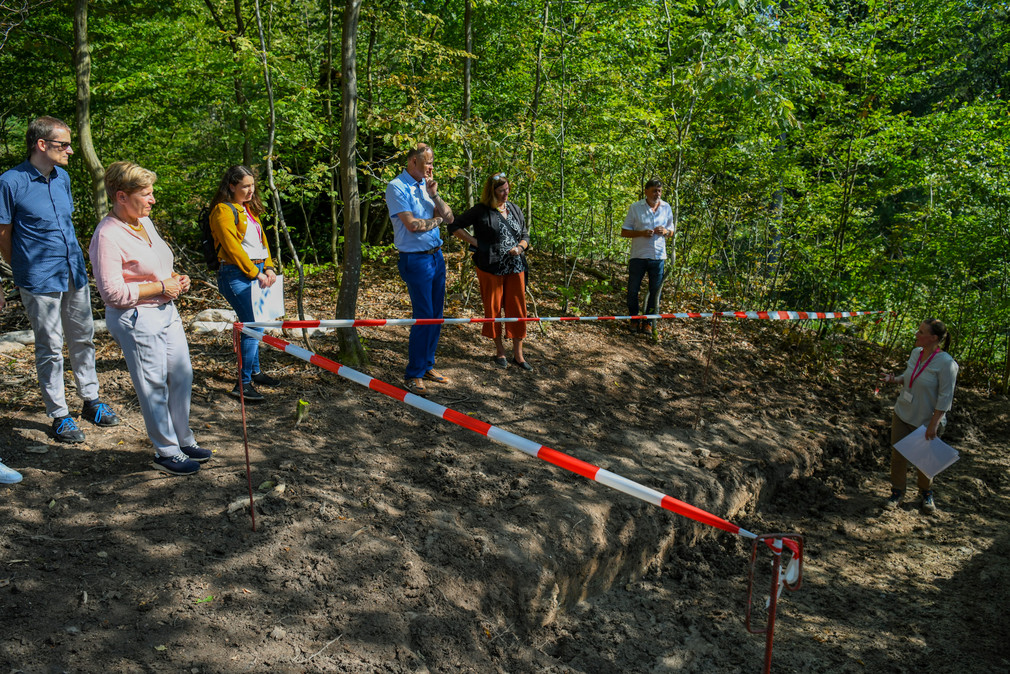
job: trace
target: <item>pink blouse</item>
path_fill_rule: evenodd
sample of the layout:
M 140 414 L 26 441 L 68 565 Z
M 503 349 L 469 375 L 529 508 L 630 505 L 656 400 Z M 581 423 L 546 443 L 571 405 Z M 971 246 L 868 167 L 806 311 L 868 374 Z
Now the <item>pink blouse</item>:
M 142 218 L 140 222 L 150 239 L 150 244 L 128 225 L 110 214 L 101 220 L 95 230 L 89 248 L 89 253 L 99 293 L 105 305 L 123 309 L 139 306 L 156 306 L 172 301 L 165 294 L 140 300 L 140 283 L 157 282 L 170 277 L 173 271 L 174 257 L 172 251 L 160 236 L 149 217 Z

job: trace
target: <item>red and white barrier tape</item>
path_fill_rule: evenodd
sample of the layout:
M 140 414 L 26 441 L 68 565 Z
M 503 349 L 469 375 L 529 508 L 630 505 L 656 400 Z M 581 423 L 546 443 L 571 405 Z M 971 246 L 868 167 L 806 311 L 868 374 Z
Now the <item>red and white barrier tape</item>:
M 374 378 L 288 342 L 253 330 L 236 323 L 242 332 L 284 352 L 325 369 L 349 380 L 393 398 L 432 415 L 473 431 L 525 453 L 654 505 L 716 528 L 752 539 L 757 535 L 717 516 L 621 476 L 459 412 L 448 408 Z
M 725 317 L 729 318 L 779 320 L 801 320 L 832 319 L 881 314 L 886 311 L 826 312 L 784 311 L 730 311 L 700 313 L 688 312 L 661 314 L 610 316 L 575 316 L 508 318 L 495 318 L 475 317 L 471 318 L 377 319 L 353 319 L 294 321 L 265 321 L 244 323 L 247 327 L 296 329 L 305 328 L 332 328 L 431 325 L 475 323 L 497 323 L 640 320 Z

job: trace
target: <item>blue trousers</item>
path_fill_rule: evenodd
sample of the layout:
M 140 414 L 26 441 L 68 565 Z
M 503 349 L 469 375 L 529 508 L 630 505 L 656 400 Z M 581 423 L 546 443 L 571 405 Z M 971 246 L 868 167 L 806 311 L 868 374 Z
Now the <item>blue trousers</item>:
M 440 249 L 433 254 L 415 253 L 400 253 L 398 264 L 399 274 L 407 285 L 412 307 L 412 318 L 444 318 L 444 308 L 446 272 L 444 259 Z M 411 326 L 408 351 L 408 362 L 405 372 L 405 378 L 420 378 L 434 367 L 436 351 L 441 331 L 441 325 L 422 326 Z
M 229 264 L 222 264 L 218 273 L 218 289 L 235 311 L 239 321 L 246 323 L 255 321 L 252 302 L 252 284 L 258 283 L 257 279 L 249 279 L 238 266 Z M 242 384 L 251 383 L 252 375 L 260 371 L 259 356 L 259 342 L 256 338 L 243 334 L 241 338 L 242 373 Z M 261 273 L 263 270 L 263 263 L 256 265 Z M 260 333 L 264 331 L 259 328 L 253 328 Z
M 660 286 L 664 271 L 664 260 L 633 258 L 629 262 L 629 272 L 627 304 L 630 315 L 639 315 L 639 294 L 640 286 L 645 275 L 648 273 L 649 295 L 644 313 L 649 314 L 656 313 L 659 303 Z

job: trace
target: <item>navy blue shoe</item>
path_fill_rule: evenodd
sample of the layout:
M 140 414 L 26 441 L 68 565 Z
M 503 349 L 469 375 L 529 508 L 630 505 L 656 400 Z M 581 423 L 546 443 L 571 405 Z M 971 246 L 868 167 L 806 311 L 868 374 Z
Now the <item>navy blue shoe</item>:
M 190 459 L 199 463 L 207 462 L 212 456 L 212 451 L 201 447 L 195 443 L 194 445 L 180 448 L 181 451 Z
M 92 401 L 86 401 L 81 414 L 81 418 L 85 419 L 99 427 L 112 427 L 120 424 L 120 418 L 107 405 L 96 399 Z
M 156 456 L 153 462 L 153 468 L 170 475 L 181 476 L 186 476 L 194 474 L 199 471 L 200 467 L 199 463 L 186 457 L 183 453 L 169 457 L 162 457 Z
M 52 426 L 53 436 L 57 441 L 67 443 L 81 443 L 85 441 L 85 434 L 79 428 L 71 416 L 67 416 L 54 418 Z

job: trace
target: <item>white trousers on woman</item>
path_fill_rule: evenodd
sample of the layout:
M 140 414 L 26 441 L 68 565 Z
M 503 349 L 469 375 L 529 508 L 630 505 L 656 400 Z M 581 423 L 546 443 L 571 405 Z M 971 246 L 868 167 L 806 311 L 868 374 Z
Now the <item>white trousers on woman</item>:
M 122 349 L 137 395 L 149 437 L 154 445 L 157 456 L 168 457 L 182 453 L 179 447 L 196 445 L 189 421 L 191 394 L 193 376 L 188 347 L 181 319 L 173 302 L 156 306 L 144 306 L 127 309 L 107 307 L 106 316 L 109 331 Z

